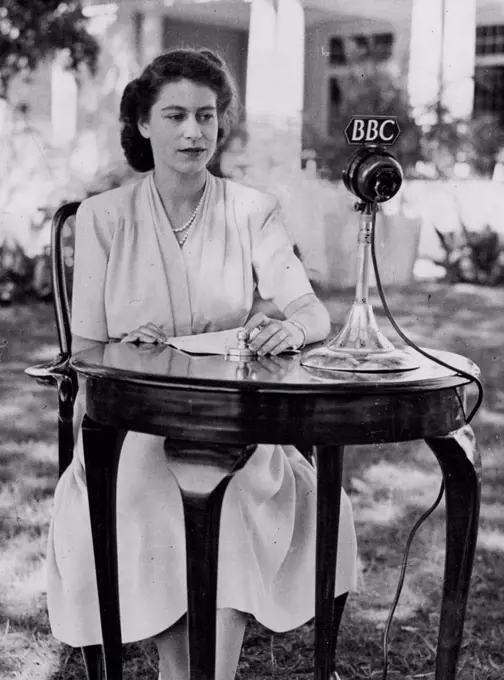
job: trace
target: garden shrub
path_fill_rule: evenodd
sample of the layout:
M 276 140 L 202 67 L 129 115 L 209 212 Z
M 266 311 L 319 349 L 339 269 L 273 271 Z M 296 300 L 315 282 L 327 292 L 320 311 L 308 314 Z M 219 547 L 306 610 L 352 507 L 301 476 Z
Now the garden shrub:
M 498 233 L 487 224 L 481 231 L 471 231 L 461 222 L 461 231 L 444 233 L 434 227 L 445 252 L 445 258 L 434 262 L 446 270 L 446 280 L 453 283 L 462 282 L 493 286 L 504 284 L 504 245 Z

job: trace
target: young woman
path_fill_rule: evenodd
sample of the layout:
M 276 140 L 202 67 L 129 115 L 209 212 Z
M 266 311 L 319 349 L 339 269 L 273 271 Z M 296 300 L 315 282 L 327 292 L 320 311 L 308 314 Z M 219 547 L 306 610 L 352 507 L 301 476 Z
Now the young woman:
M 126 159 L 135 170 L 148 173 L 136 183 L 84 200 L 77 215 L 72 321 L 73 351 L 112 340 L 153 343 L 175 336 L 222 330 L 245 325 L 255 334 L 252 343 L 261 355 L 275 354 L 326 338 L 330 325 L 328 313 L 315 295 L 284 228 L 275 198 L 210 174 L 206 167 L 228 132 L 236 106 L 235 87 L 224 61 L 208 50 L 179 49 L 156 58 L 124 91 L 121 106 L 121 139 Z M 314 469 L 294 447 L 260 444 L 246 466 L 231 480 L 223 503 L 219 549 L 217 680 L 231 680 L 235 675 L 248 614 L 271 630 L 284 631 L 300 626 L 314 616 L 316 478 Z M 124 442 L 118 474 L 118 543 L 121 619 L 123 642 L 154 637 L 158 645 L 161 680 L 188 678 L 186 611 L 185 543 L 180 492 L 161 437 L 130 432 Z M 57 486 L 49 543 L 48 600 L 53 635 L 72 646 L 97 645 L 101 638 L 81 439 L 78 435 L 74 459 Z M 351 505 L 342 491 L 336 597 L 355 587 L 356 547 Z M 283 321 L 251 312 L 256 297 L 273 302 L 283 314 Z M 76 427 L 80 427 L 84 406 L 81 392 L 76 407 Z M 193 479 L 213 472 L 192 467 L 185 473 Z

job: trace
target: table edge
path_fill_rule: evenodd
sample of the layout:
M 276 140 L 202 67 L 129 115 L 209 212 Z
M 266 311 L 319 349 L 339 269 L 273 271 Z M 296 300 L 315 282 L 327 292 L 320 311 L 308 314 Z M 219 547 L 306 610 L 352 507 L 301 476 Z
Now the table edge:
M 316 383 L 271 383 L 264 381 L 245 380 L 241 381 L 220 379 L 205 378 L 161 376 L 157 377 L 145 373 L 123 371 L 119 369 L 114 375 L 110 369 L 80 362 L 78 358 L 72 358 L 70 362 L 75 371 L 87 378 L 141 385 L 145 386 L 183 390 L 193 390 L 240 393 L 249 391 L 266 393 L 313 394 L 327 393 L 338 394 L 349 393 L 380 394 L 392 392 L 398 393 L 402 391 L 406 392 L 439 390 L 466 386 L 473 382 L 461 375 L 445 376 L 437 378 L 427 378 L 423 381 L 391 383 L 353 383 L 349 382 L 341 383 L 324 382 Z

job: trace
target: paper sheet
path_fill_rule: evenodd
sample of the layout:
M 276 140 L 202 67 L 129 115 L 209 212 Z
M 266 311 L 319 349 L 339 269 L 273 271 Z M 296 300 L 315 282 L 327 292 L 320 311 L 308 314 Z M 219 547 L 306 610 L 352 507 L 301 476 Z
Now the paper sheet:
M 237 332 L 240 328 L 235 328 L 229 330 L 177 337 L 167 339 L 166 344 L 188 353 L 192 354 L 213 355 L 225 355 L 229 347 L 236 347 L 238 343 L 237 338 Z

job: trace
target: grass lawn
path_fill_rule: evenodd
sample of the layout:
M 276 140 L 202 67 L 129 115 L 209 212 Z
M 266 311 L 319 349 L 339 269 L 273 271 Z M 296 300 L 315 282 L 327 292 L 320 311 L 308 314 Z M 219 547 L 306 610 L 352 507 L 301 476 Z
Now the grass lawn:
M 26 366 L 52 357 L 56 351 L 52 308 L 42 303 L 0 309 L 0 338 L 9 341 L 0 362 L 0 679 L 76 680 L 85 678 L 79 651 L 61 645 L 51 638 L 45 606 L 45 545 L 56 477 L 56 390 L 37 385 L 22 373 Z M 486 391 L 484 403 L 473 423 L 484 459 L 484 480 L 480 532 L 457 680 L 502 680 L 504 676 L 504 461 L 499 443 L 504 431 L 504 290 L 426 283 L 390 293 L 387 299 L 400 325 L 415 341 L 425 346 L 455 351 L 470 357 L 481 367 Z M 434 457 L 423 441 L 405 444 L 349 448 L 346 453 L 345 486 L 353 502 L 360 550 L 359 591 L 350 597 L 339 639 L 339 671 L 343 680 L 381 679 L 381 636 L 396 585 L 406 538 L 415 521 L 434 500 L 442 477 Z M 443 503 L 420 529 L 411 551 L 404 591 L 393 623 L 388 680 L 432 680 L 443 573 L 445 524 Z M 259 678 L 312 678 L 312 629 L 310 624 L 288 634 L 274 636 L 253 622 L 248 630 L 239 670 L 240 680 Z M 125 647 L 125 679 L 157 680 L 156 652 L 149 642 Z M 341 320 L 351 300 L 349 293 L 327 299 L 334 320 Z M 381 315 L 378 302 L 374 305 L 382 328 L 394 341 L 394 335 Z

